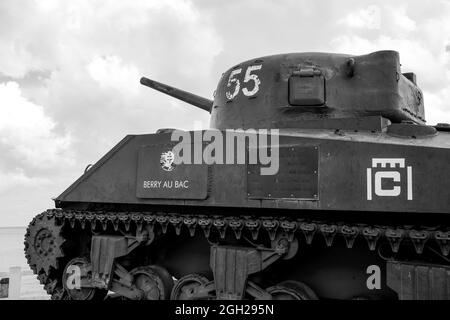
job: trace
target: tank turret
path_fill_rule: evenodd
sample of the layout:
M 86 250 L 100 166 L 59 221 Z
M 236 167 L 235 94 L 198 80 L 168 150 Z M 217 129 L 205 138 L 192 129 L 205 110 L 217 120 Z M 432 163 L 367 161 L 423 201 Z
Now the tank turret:
M 359 56 L 323 53 L 296 53 L 276 55 L 250 60 L 234 66 L 223 74 L 218 84 L 213 103 L 209 100 L 143 78 L 142 83 L 163 92 L 211 112 L 211 127 L 216 129 L 249 128 L 317 128 L 338 127 L 351 128 L 377 117 L 397 124 L 406 121 L 418 124 L 425 124 L 423 96 L 416 83 L 415 74 L 401 72 L 398 51 L 380 51 Z

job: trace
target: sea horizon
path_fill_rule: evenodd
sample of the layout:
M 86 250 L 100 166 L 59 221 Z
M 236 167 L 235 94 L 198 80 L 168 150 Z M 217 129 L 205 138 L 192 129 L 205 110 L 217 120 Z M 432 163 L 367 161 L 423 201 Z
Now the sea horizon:
M 8 272 L 9 268 L 12 267 L 19 266 L 24 270 L 28 270 L 30 269 L 27 263 L 24 252 L 24 238 L 26 231 L 26 227 L 14 226 L 9 227 L 0 227 L 0 272 Z
M 0 229 L 7 229 L 22 228 L 28 228 L 25 226 L 0 226 Z

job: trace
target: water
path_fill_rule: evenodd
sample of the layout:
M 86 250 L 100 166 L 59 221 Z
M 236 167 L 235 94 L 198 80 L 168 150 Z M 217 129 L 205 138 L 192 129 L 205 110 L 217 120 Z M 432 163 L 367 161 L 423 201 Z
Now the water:
M 0 272 L 7 272 L 11 266 L 20 266 L 24 270 L 30 270 L 27 264 L 24 254 L 24 236 L 26 231 L 26 227 L 10 227 L 6 228 L 0 228 Z
M 27 271 L 31 271 L 26 261 L 24 254 L 24 236 L 26 231 L 26 227 L 11 227 L 7 228 L 0 228 L 0 273 L 5 273 L 9 272 L 9 268 L 18 266 L 22 268 L 22 272 Z M 21 299 L 48 299 L 49 297 L 45 292 L 42 285 L 40 284 L 35 275 L 23 275 L 21 283 Z

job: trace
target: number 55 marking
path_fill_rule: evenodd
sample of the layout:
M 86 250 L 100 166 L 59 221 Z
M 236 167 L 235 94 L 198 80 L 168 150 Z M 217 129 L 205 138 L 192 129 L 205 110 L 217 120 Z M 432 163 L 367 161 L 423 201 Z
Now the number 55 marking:
M 253 86 L 250 91 L 247 86 L 242 89 L 242 92 L 245 96 L 250 97 L 256 95 L 259 90 L 261 82 L 259 79 L 258 75 L 251 73 L 261 69 L 263 65 L 254 65 L 247 68 L 243 83 L 253 82 Z M 231 100 L 235 98 L 238 94 L 240 90 L 240 80 L 235 77 L 242 72 L 242 68 L 231 71 L 228 81 L 227 87 L 230 88 L 234 85 L 234 89 L 233 92 L 227 90 L 226 95 L 227 99 Z

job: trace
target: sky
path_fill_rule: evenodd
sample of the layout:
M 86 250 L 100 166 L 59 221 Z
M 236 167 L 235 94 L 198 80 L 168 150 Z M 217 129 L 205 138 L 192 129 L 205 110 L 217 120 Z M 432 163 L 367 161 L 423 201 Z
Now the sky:
M 72 1 L 50 0 L 0 0 L 0 226 L 25 226 L 33 216 L 54 205 L 52 200 L 81 175 L 88 164 L 94 163 L 127 134 L 153 133 L 159 128 L 190 129 L 209 126 L 209 114 L 140 85 L 139 80 L 143 75 L 211 99 L 222 72 L 242 61 L 262 56 L 280 53 L 312 51 L 364 54 L 380 50 L 399 50 L 404 72 L 415 72 L 425 97 L 425 107 L 428 123 L 450 122 L 450 0 L 400 0 L 394 1 L 330 0 L 316 1 L 296 0 L 229 0 L 225 1 L 205 0 L 156 1 L 152 0 L 82 0 Z

